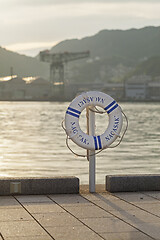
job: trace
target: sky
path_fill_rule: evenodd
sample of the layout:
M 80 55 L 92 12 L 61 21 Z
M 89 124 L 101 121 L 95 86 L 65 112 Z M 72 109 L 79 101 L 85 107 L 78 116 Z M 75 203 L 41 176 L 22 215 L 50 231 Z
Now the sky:
M 68 39 L 76 38 L 80 39 L 84 37 L 94 35 L 104 29 L 120 29 L 124 30 L 134 28 L 141 28 L 147 26 L 160 26 L 160 0 L 80 0 L 0 0 L 0 46 L 12 51 L 31 56 L 35 56 L 42 50 L 49 49 L 61 41 Z

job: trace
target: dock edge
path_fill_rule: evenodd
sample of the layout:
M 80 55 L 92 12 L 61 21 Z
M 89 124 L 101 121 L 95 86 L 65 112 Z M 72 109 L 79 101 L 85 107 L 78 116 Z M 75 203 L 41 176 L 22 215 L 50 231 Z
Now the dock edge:
M 106 178 L 106 191 L 111 192 L 128 192 L 147 191 L 160 191 L 160 175 L 152 174 L 135 174 L 131 175 L 107 175 Z
M 31 195 L 52 194 L 74 194 L 79 193 L 79 179 L 76 177 L 65 177 L 45 178 L 38 178 L 34 177 L 36 178 L 0 178 L 0 195 Z

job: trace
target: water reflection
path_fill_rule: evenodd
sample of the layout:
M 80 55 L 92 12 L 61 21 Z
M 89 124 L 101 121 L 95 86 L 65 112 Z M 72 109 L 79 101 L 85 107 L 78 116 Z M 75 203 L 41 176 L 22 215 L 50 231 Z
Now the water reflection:
M 29 177 L 34 176 L 63 176 L 72 175 L 80 177 L 81 183 L 88 183 L 88 161 L 84 158 L 79 158 L 71 154 L 65 144 L 65 135 L 60 123 L 63 120 L 65 111 L 69 103 L 31 102 L 1 102 L 0 107 L 0 176 L 24 176 Z M 148 173 L 159 173 L 160 165 L 160 128 L 159 124 L 160 114 L 160 104 L 156 103 L 139 104 L 123 103 L 121 105 L 129 119 L 129 128 L 124 140 L 120 146 L 114 149 L 109 149 L 102 152 L 97 158 L 97 183 L 103 183 L 106 174 Z M 98 132 L 102 129 L 106 129 L 108 119 L 104 120 L 104 116 L 98 116 L 96 122 Z M 70 142 L 71 147 L 80 154 L 85 154 L 85 150 L 81 149 Z M 81 123 L 84 130 L 86 127 L 85 119 L 85 114 L 83 114 Z

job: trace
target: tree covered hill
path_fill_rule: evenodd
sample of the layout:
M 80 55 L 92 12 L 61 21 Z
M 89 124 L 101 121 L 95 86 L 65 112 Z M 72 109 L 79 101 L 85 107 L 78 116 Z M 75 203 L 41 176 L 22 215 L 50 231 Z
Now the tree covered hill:
M 144 74 L 145 75 L 149 75 L 153 77 L 155 77 L 160 76 L 160 56 L 155 56 L 150 58 L 145 61 L 144 61 L 137 66 L 133 72 L 132 75 L 140 75 Z
M 77 39 L 65 40 L 52 47 L 50 51 L 53 53 L 65 52 L 67 51 L 71 52 L 90 51 L 91 55 L 90 59 L 79 60 L 68 64 L 69 72 L 67 77 L 69 81 L 73 82 L 89 81 L 93 82 L 104 81 L 114 82 L 121 81 L 122 78 L 131 71 L 135 74 L 144 73 L 150 75 L 159 75 L 160 39 L 160 27 L 153 27 L 151 26 L 139 29 L 119 30 L 103 30 L 93 36 L 89 36 L 81 39 Z M 0 47 L 0 76 L 10 75 L 11 69 L 13 69 L 13 73 L 20 77 L 29 76 L 40 76 L 49 79 L 49 64 L 39 61 L 35 58 L 29 57 L 12 52 Z M 132 70 L 136 67 L 136 70 Z
M 40 76 L 45 77 L 49 76 L 49 65 L 45 63 L 41 62 L 34 58 L 25 56 L 26 55 L 21 55 L 17 53 L 10 51 L 0 47 L 0 75 L 1 77 L 10 75 L 11 73 L 11 67 L 13 71 L 13 74 L 20 76 L 18 77 L 36 76 Z
M 72 52 L 80 51 L 84 51 L 89 50 L 91 53 L 91 57 L 97 57 L 104 58 L 108 57 L 117 56 L 125 58 L 136 61 L 140 59 L 148 58 L 156 55 L 160 55 L 160 27 L 146 27 L 140 29 L 118 30 L 103 30 L 93 36 L 87 37 L 80 39 L 76 39 L 66 40 L 61 42 L 52 48 L 51 52 L 57 53 L 55 52 L 74 51 Z

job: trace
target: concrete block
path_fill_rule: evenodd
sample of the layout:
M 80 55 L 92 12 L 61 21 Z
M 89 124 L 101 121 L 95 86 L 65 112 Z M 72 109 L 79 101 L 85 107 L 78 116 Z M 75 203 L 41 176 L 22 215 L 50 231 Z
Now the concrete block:
M 79 179 L 75 177 L 58 177 L 56 178 L 0 178 L 0 195 L 30 195 L 30 194 L 34 195 L 34 194 L 38 195 L 43 194 L 56 194 L 79 193 Z
M 110 175 L 106 176 L 106 190 L 110 192 L 129 192 L 148 191 L 160 191 L 160 175 L 154 175 L 148 174 L 138 175 L 134 174 L 136 175 Z

